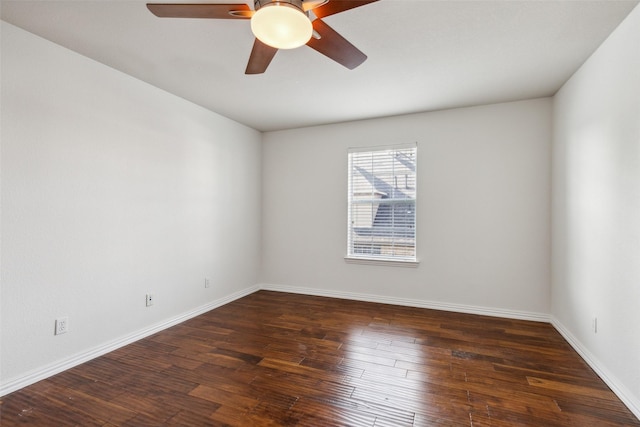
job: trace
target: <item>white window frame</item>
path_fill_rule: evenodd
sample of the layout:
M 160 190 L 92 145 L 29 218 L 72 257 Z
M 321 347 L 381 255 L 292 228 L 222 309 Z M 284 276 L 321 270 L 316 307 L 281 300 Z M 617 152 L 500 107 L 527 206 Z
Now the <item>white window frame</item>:
M 382 265 L 390 265 L 408 267 L 417 267 L 419 263 L 417 255 L 417 143 L 395 145 L 352 148 L 348 149 L 347 238 L 347 254 L 344 261 L 351 263 Z M 354 161 L 359 164 L 370 156 L 373 163 L 376 156 L 381 159 L 380 163 L 371 166 L 374 175 L 376 167 L 385 166 L 391 167 L 391 171 L 387 171 L 387 181 L 393 177 L 393 182 L 380 181 L 386 186 L 390 185 L 398 190 L 397 178 L 395 167 L 403 167 L 396 160 L 396 153 L 408 151 L 413 155 L 413 172 L 410 178 L 404 177 L 412 182 L 413 188 L 409 190 L 409 198 L 403 198 L 393 197 L 385 199 L 388 194 L 384 192 L 385 188 L 378 188 L 374 183 L 363 184 L 363 174 L 355 168 Z M 401 254 L 403 248 L 412 248 L 406 245 L 407 239 L 402 239 L 396 235 L 396 230 L 403 230 L 399 227 L 391 227 L 391 237 L 384 238 L 388 244 L 377 246 L 373 244 L 374 234 L 374 219 L 380 206 L 385 205 L 393 206 L 399 203 L 405 203 L 409 199 L 413 205 L 413 239 L 412 254 Z M 380 253 L 356 253 L 354 237 L 359 233 L 355 231 L 355 225 L 360 222 L 360 229 L 364 231 L 368 225 L 371 235 L 370 244 L 360 247 L 374 251 L 381 247 Z M 361 210 L 356 212 L 355 205 L 372 205 L 371 212 L 363 215 Z M 358 186 L 361 190 L 366 187 L 366 192 L 359 192 L 363 197 L 358 200 L 354 194 L 354 186 Z M 368 224 L 362 225 L 364 217 L 366 222 L 367 214 L 371 217 Z M 391 223 L 395 224 L 393 209 Z M 391 160 L 383 159 L 387 153 Z M 376 213 L 372 211 L 377 204 Z M 376 179 L 381 177 L 373 175 Z

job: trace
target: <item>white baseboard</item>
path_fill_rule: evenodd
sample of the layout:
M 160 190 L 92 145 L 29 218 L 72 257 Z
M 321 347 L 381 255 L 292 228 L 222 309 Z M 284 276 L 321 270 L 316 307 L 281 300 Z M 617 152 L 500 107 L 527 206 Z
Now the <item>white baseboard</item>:
M 35 370 L 7 382 L 3 382 L 0 386 L 0 396 L 3 396 L 44 379 L 127 345 L 158 332 L 236 300 L 259 290 L 259 286 L 253 286 L 232 294 L 215 300 L 197 308 L 138 331 L 72 356 Z
M 404 306 L 481 315 L 513 319 L 525 320 L 549 323 L 549 315 L 545 313 L 541 313 L 486 307 L 458 304 L 402 298 L 369 294 L 364 294 L 331 290 L 271 284 L 259 284 L 260 289 L 275 291 L 327 297 L 362 301 Z
M 554 316 L 550 316 L 550 320 L 552 325 L 564 338 L 582 358 L 597 374 L 638 419 L 640 419 L 640 403 L 633 395 L 591 352 Z

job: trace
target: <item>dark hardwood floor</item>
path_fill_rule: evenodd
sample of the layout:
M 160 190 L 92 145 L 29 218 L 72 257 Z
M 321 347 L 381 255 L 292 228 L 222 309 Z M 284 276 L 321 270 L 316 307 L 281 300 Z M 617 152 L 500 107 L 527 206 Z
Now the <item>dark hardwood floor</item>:
M 228 426 L 640 426 L 640 421 L 631 413 L 549 324 L 521 321 L 326 298 L 261 291 L 1 398 L 0 423 L 3 427 L 25 423 L 34 426 Z

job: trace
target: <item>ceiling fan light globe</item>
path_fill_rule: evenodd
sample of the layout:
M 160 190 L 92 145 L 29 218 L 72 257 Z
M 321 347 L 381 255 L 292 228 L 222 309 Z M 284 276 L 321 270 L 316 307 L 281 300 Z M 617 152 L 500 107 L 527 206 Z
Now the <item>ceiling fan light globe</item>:
M 313 28 L 311 22 L 301 9 L 286 3 L 273 2 L 266 5 L 257 10 L 251 19 L 251 27 L 253 34 L 262 42 L 277 49 L 291 49 L 299 47 L 307 43 L 312 36 Z

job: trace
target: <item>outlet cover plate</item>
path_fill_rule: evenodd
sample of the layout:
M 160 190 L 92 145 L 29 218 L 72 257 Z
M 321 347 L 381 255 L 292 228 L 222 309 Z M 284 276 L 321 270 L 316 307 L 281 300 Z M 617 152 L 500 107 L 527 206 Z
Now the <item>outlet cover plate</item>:
M 62 317 L 55 320 L 55 335 L 65 334 L 68 330 L 68 317 Z

